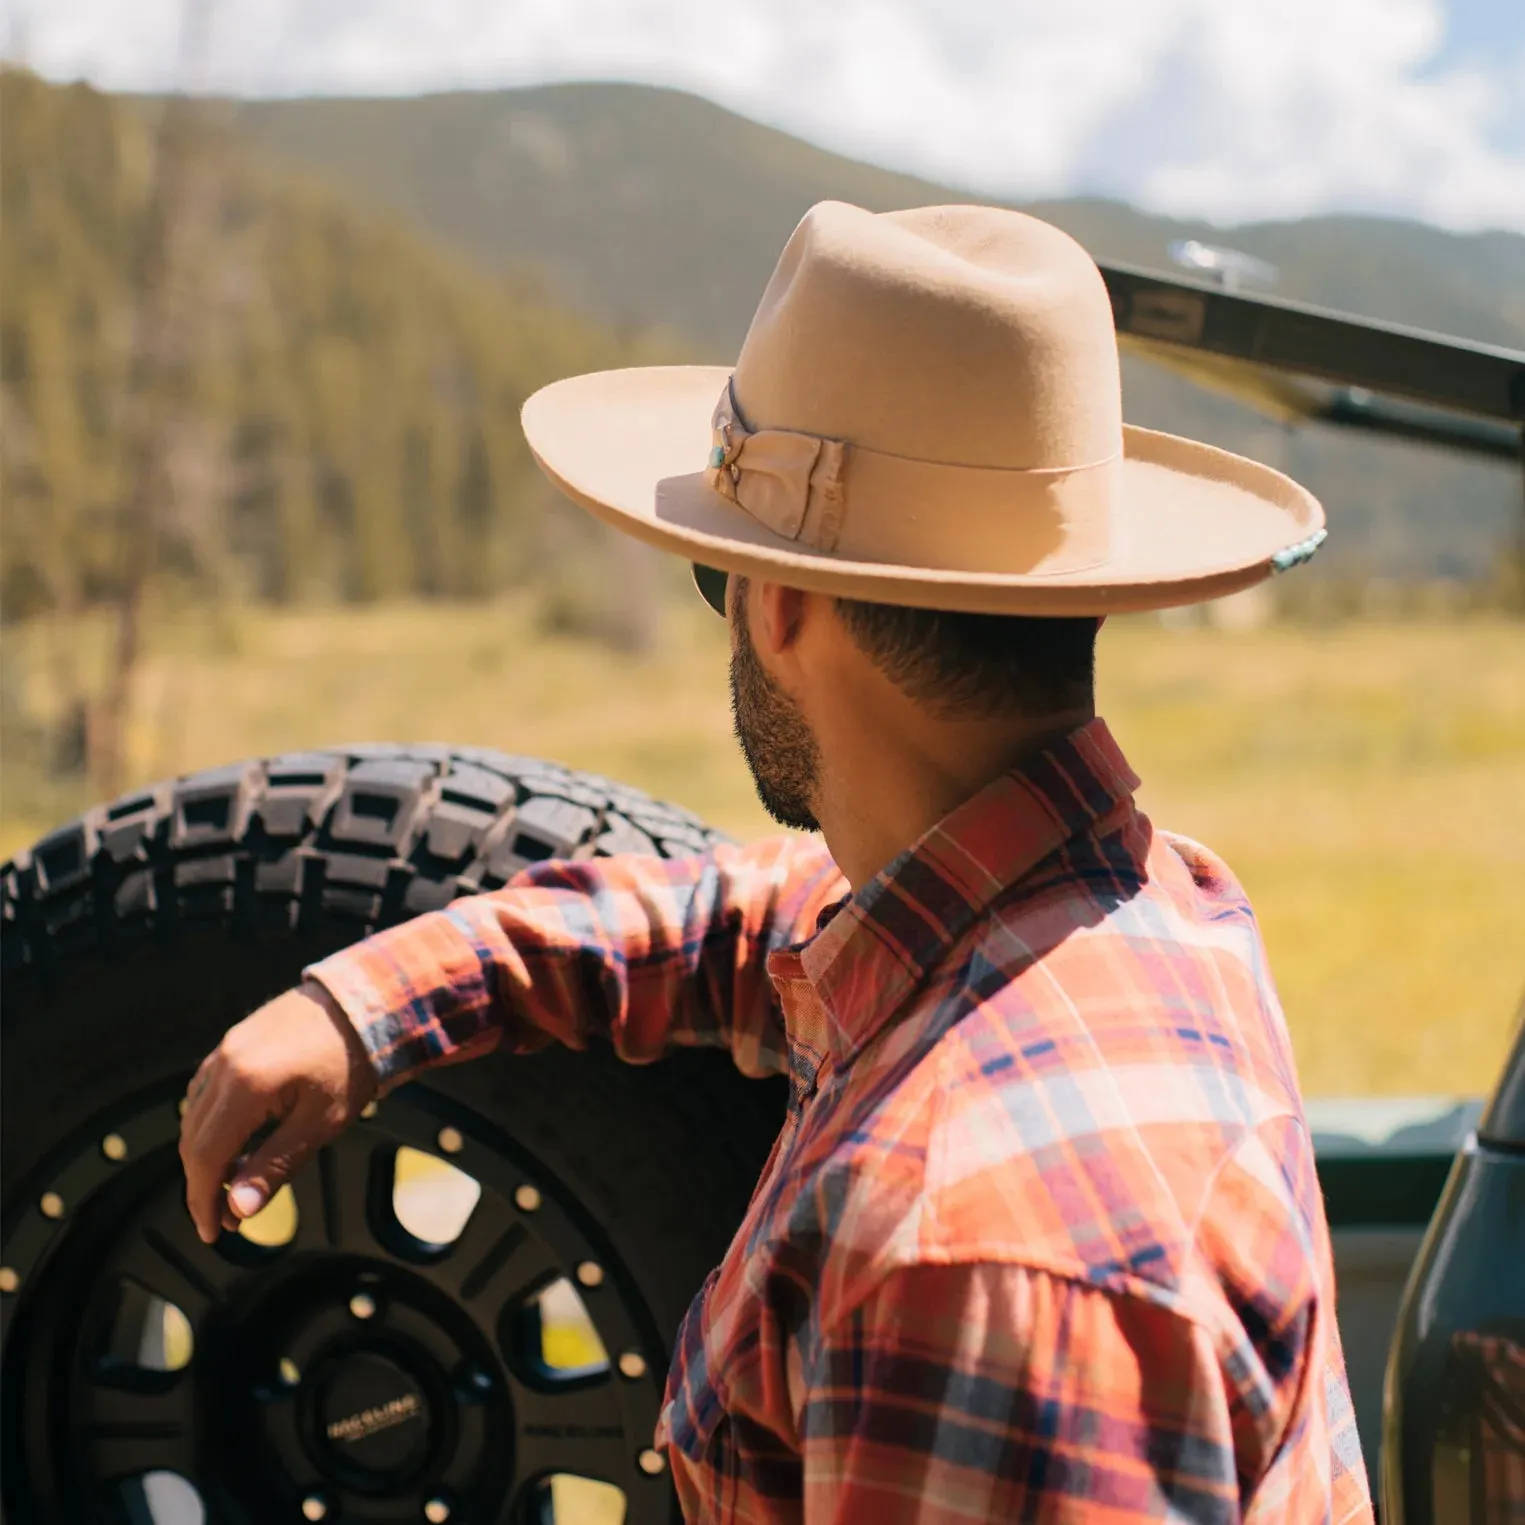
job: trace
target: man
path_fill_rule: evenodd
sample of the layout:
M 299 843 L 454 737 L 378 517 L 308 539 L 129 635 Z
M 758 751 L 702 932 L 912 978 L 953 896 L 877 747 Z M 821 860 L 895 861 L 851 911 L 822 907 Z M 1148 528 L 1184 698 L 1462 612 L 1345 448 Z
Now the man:
M 820 832 L 668 863 L 639 858 L 537 866 L 509 886 L 381 934 L 312 968 L 307 982 L 235 1027 L 193 1081 L 182 1142 L 191 1211 L 206 1238 L 258 1210 L 283 1180 L 376 1094 L 426 1067 L 508 1047 L 608 1038 L 630 1060 L 654 1059 L 675 1042 L 726 1042 L 746 1072 L 786 1069 L 794 1081 L 788 1117 L 742 1229 L 680 1331 L 659 1430 L 686 1517 L 698 1521 L 1200 1520 L 1341 1521 L 1371 1517 L 1338 1343 L 1329 1243 L 1289 1045 L 1250 908 L 1227 868 L 1202 846 L 1156 831 L 1133 803 L 1134 776 L 1092 706 L 1092 651 L 1101 617 L 1232 592 L 1306 557 L 1323 535 L 1319 505 L 1280 474 L 1220 451 L 1121 425 L 1116 343 L 1104 284 L 1084 251 L 1055 229 L 1009 211 L 946 207 L 881 216 L 829 203 L 808 214 L 786 248 L 734 369 L 628 370 L 559 382 L 525 406 L 524 429 L 544 469 L 571 497 L 650 542 L 686 553 L 732 629 L 735 725 L 764 804 L 782 824 Z M 250 1134 L 272 1120 L 276 1131 L 241 1159 Z

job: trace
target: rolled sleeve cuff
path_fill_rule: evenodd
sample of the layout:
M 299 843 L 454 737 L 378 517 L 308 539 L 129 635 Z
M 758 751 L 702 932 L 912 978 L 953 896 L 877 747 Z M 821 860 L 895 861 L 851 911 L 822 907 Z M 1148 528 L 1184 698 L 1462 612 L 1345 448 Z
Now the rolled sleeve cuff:
M 448 910 L 432 913 L 383 932 L 305 968 L 304 977 L 320 984 L 345 1013 L 364 1045 L 383 1091 L 395 1088 L 423 1069 L 476 1056 L 497 1045 L 502 1029 L 492 1020 L 496 999 L 487 963 L 467 921 Z

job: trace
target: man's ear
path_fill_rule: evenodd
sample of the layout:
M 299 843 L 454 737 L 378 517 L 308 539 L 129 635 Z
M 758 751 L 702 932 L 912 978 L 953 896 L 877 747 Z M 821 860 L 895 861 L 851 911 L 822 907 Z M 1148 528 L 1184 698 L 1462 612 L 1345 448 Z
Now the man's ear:
M 808 596 L 801 591 L 781 584 L 748 579 L 746 611 L 750 621 L 750 634 L 755 648 L 772 656 L 782 656 L 790 652 L 798 643 L 807 613 Z

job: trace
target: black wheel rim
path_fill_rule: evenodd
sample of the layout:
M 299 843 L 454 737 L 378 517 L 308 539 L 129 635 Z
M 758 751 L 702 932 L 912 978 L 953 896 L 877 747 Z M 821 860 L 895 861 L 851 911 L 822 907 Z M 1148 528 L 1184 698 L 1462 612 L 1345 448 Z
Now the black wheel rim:
M 176 1152 L 177 1106 L 168 1094 L 139 1099 L 63 1147 L 7 1216 L 0 1276 L 0 1338 L 4 1338 L 4 1492 L 8 1518 L 138 1522 L 200 1517 L 207 1521 L 514 1522 L 551 1519 L 553 1490 L 571 1478 L 621 1490 L 630 1524 L 668 1519 L 671 1493 L 659 1455 L 650 1449 L 666 1355 L 637 1289 L 589 1213 L 516 1142 L 448 1099 L 415 1087 L 396 1095 L 334 1142 L 293 1184 L 296 1230 L 287 1243 L 259 1246 L 236 1234 L 202 1246 L 185 1211 Z M 435 1157 L 476 1182 L 479 1195 L 455 1238 L 425 1241 L 399 1216 L 393 1186 L 401 1150 Z M 122 1346 L 144 1297 L 184 1318 L 184 1361 L 147 1360 Z M 574 1289 L 590 1327 L 581 1364 L 548 1359 L 546 1308 Z M 180 1515 L 155 1509 L 153 1489 L 194 1488 Z

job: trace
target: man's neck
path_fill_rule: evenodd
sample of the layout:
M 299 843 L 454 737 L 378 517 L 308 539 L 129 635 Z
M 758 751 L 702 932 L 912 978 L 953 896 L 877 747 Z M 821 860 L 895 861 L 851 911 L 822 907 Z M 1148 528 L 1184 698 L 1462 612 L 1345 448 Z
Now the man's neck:
M 1095 715 L 1090 705 L 1037 720 L 929 721 L 919 715 L 912 724 L 866 725 L 846 721 L 821 737 L 822 767 L 816 813 L 827 845 L 855 892 L 941 820 L 1003 775 L 1020 767 Z

